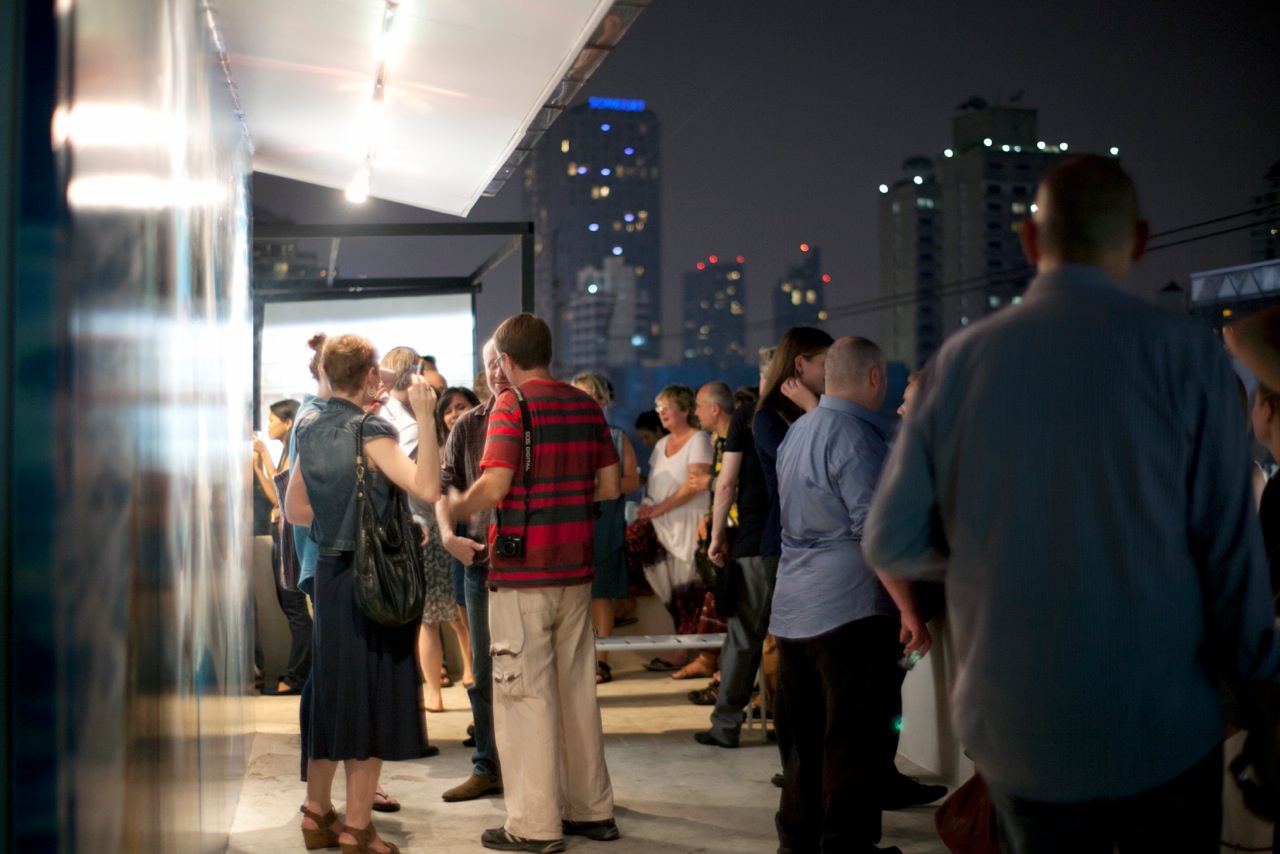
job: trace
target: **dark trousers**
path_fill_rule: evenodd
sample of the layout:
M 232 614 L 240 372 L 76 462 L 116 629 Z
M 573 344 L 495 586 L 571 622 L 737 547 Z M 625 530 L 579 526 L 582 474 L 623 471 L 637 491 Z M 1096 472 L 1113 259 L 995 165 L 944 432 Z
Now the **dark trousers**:
M 1215 854 L 1219 851 L 1222 819 L 1223 754 L 1221 744 L 1180 776 L 1156 788 L 1124 798 L 1064 803 L 1035 801 L 1001 793 L 996 786 L 988 784 L 1002 829 L 1002 851 L 1008 854 L 1110 854 L 1114 849 L 1122 854 L 1162 854 L 1167 851 L 1182 854 Z
M 849 623 L 817 637 L 798 641 L 778 638 L 781 690 L 786 711 L 784 722 L 791 743 L 777 820 L 780 851 L 798 854 L 871 851 L 881 836 L 880 791 L 897 773 L 894 761 L 904 673 L 900 666 L 899 620 L 876 615 Z
M 280 538 L 278 526 L 273 526 L 273 572 L 276 581 L 275 586 L 278 603 L 287 620 L 291 637 L 290 651 L 283 680 L 291 689 L 301 689 L 306 681 L 311 669 L 312 645 L 312 619 L 309 613 L 306 594 L 298 590 L 288 590 L 279 586 Z
M 763 643 L 768 630 L 778 559 L 777 555 L 766 557 L 747 557 L 739 560 L 735 583 L 736 590 L 734 613 L 728 617 L 726 638 L 721 650 L 720 661 L 721 682 L 711 720 L 713 732 L 724 741 L 738 738 L 742 725 L 742 711 L 751 699 L 751 692 L 761 661 Z
M 490 651 L 491 634 L 489 626 L 487 576 L 487 565 L 465 567 L 464 590 L 469 623 L 474 681 L 467 691 L 472 711 L 476 746 L 472 757 L 473 773 L 491 778 L 500 776 L 497 748 L 494 737 L 493 682 L 492 657 Z

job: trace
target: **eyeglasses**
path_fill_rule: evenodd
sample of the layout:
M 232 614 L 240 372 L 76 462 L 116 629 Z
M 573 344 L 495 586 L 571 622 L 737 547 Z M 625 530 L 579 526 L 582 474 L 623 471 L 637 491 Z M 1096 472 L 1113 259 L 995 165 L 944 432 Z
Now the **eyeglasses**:
M 503 357 L 503 354 L 499 353 L 487 364 L 490 369 L 495 369 L 500 367 L 501 361 Z

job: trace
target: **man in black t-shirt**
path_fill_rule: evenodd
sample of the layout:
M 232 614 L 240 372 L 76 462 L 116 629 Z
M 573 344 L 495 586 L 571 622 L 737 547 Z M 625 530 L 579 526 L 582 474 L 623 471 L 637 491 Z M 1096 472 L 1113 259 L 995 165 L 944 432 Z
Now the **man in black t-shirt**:
M 725 441 L 722 462 L 716 485 L 709 556 L 720 567 L 727 567 L 731 559 L 737 566 L 735 606 L 732 615 L 727 615 L 728 629 L 720 659 L 721 681 L 709 730 L 695 733 L 698 743 L 729 748 L 737 747 L 742 723 L 742 710 L 749 701 L 769 621 L 779 556 L 760 557 L 760 537 L 769 505 L 766 487 L 752 433 L 753 409 L 740 406 L 733 415 Z M 728 523 L 730 509 L 736 503 L 738 520 L 730 543 Z

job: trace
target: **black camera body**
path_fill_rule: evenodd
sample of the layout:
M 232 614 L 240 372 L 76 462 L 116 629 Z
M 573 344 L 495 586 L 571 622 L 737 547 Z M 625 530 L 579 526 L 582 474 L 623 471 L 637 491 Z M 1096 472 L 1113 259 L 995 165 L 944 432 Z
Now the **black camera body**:
M 500 534 L 495 537 L 494 554 L 506 558 L 519 558 L 525 556 L 525 545 L 523 535 Z

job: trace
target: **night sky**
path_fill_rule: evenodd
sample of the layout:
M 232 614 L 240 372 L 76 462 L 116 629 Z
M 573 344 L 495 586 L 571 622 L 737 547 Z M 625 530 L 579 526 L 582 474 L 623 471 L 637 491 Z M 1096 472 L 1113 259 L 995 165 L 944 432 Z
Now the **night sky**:
M 1119 147 L 1155 233 L 1245 211 L 1269 168 L 1280 156 L 1280 2 L 1096 2 L 820 2 L 813 0 L 654 0 L 580 94 L 643 99 L 659 115 L 663 134 L 664 296 L 668 330 L 676 331 L 680 274 L 710 254 L 747 256 L 749 348 L 771 342 L 771 290 L 804 241 L 819 247 L 833 281 L 827 296 L 831 333 L 878 335 L 877 315 L 858 306 L 878 296 L 878 186 L 902 176 L 901 162 L 916 153 L 934 157 L 951 144 L 951 119 L 958 105 L 975 95 L 999 105 L 1021 92 L 1017 106 L 1038 109 L 1040 137 L 1079 152 Z M 261 175 L 255 177 L 255 204 L 303 221 L 450 221 L 444 216 L 374 201 L 356 211 L 335 192 Z M 1173 279 L 1186 286 L 1190 272 L 1248 263 L 1248 231 L 1242 231 L 1152 253 L 1136 270 L 1131 288 L 1148 296 Z M 422 256 L 343 248 L 343 275 L 421 275 Z M 521 219 L 519 179 L 473 209 L 470 221 Z M 455 250 L 454 272 L 469 272 L 488 248 L 470 244 Z M 480 335 L 507 312 L 481 298 Z M 1246 223 L 1243 218 L 1203 228 L 1212 231 Z

